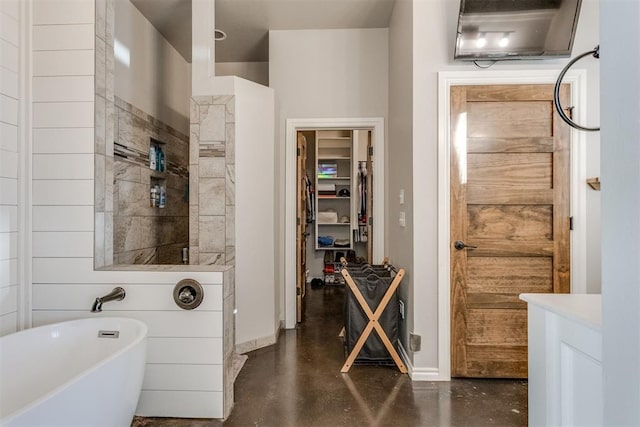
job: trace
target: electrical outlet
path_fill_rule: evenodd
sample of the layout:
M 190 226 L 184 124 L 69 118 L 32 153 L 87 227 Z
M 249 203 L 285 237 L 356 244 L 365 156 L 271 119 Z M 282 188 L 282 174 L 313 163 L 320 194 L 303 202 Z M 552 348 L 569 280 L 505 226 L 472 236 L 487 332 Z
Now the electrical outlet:
M 405 315 L 405 306 L 403 301 L 401 300 L 399 300 L 399 308 L 401 319 L 403 319 L 404 321 Z
M 400 205 L 403 205 L 405 202 L 405 190 L 403 189 L 401 189 L 399 193 L 399 201 Z
M 405 227 L 406 225 L 406 216 L 404 211 L 401 211 L 399 214 L 399 224 L 401 227 Z

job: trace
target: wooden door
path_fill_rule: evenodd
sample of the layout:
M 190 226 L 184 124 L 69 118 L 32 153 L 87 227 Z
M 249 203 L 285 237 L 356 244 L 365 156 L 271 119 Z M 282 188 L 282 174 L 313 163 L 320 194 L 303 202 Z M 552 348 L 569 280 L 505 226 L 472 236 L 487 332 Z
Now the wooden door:
M 373 181 L 374 177 L 373 164 L 373 150 L 372 137 L 373 131 L 371 130 L 366 133 L 368 134 L 367 141 L 367 157 L 366 166 L 367 170 L 366 191 L 367 196 L 366 200 L 367 208 L 367 216 L 368 214 L 366 230 L 367 228 L 367 254 L 366 258 L 368 263 L 373 262 L 373 199 L 374 196 L 373 191 Z M 375 261 L 379 262 L 381 261 L 377 260 Z
M 308 195 L 307 190 L 308 178 L 306 173 L 307 151 L 307 144 L 306 139 L 302 133 L 298 131 L 297 142 L 297 240 L 297 247 L 296 302 L 296 314 L 297 322 L 302 322 L 304 317 L 306 289 L 306 242 L 307 234 L 307 209 Z
M 451 359 L 452 377 L 486 377 L 525 378 L 527 374 L 527 321 L 526 304 L 518 299 L 519 293 L 566 293 L 570 292 L 569 203 L 570 131 L 553 109 L 553 85 L 506 85 L 502 86 L 459 86 L 451 88 Z M 569 105 L 569 88 L 564 86 L 561 92 L 562 104 Z M 461 242 L 469 246 L 461 248 Z

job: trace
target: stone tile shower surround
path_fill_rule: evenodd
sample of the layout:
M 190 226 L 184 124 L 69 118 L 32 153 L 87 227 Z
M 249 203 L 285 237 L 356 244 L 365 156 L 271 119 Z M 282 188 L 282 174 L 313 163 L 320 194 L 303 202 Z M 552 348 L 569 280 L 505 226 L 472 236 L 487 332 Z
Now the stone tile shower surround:
M 115 264 L 180 264 L 182 260 L 182 248 L 188 247 L 188 224 L 189 220 L 188 185 L 189 181 L 188 168 L 189 142 L 188 137 L 163 122 L 115 96 L 116 126 L 115 130 L 116 140 L 114 146 L 114 190 L 113 194 L 114 226 L 113 255 Z M 152 171 L 149 166 L 149 151 L 152 138 L 160 143 L 166 157 L 166 172 Z M 150 207 L 150 187 L 155 184 L 166 187 L 166 208 Z
M 190 191 L 189 200 L 190 207 L 189 234 L 190 264 L 213 265 L 235 265 L 235 96 L 205 96 L 191 98 L 190 150 L 189 157 Z

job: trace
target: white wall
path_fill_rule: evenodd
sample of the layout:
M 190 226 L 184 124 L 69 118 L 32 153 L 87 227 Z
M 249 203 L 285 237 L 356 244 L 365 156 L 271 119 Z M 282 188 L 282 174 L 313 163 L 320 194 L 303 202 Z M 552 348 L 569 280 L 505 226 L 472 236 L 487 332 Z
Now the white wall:
M 413 270 L 407 272 L 413 287 L 413 298 L 409 298 L 413 313 L 413 332 L 422 336 L 422 350 L 413 354 L 413 366 L 416 372 L 425 374 L 423 379 L 438 377 L 438 307 L 437 278 L 439 265 L 438 261 L 437 240 L 438 233 L 437 220 L 438 193 L 437 150 L 438 113 L 437 106 L 437 73 L 441 71 L 474 70 L 479 74 L 483 72 L 471 63 L 454 62 L 452 58 L 457 24 L 458 3 L 445 0 L 411 0 L 413 4 L 413 16 L 405 15 L 406 23 L 394 22 L 392 26 L 413 25 L 413 161 L 411 178 L 402 175 L 397 182 L 389 181 L 396 189 L 389 188 L 390 200 L 397 200 L 397 194 L 393 194 L 398 188 L 413 186 L 413 213 L 407 216 L 408 224 L 413 223 Z M 584 0 L 574 48 L 574 55 L 593 48 L 598 42 L 598 3 L 594 0 Z M 588 240 L 590 259 L 588 274 L 590 291 L 597 291 L 599 286 L 599 260 L 597 246 L 599 242 L 599 216 L 597 211 L 598 195 L 590 192 L 588 204 L 591 208 L 586 219 L 589 231 Z M 587 69 L 587 115 L 589 123 L 598 123 L 599 87 L 599 70 L 597 61 L 586 60 L 575 67 Z M 568 60 L 549 60 L 545 61 L 521 61 L 497 63 L 492 66 L 492 70 L 551 69 L 560 70 Z M 598 176 L 599 134 L 587 134 L 589 176 Z M 399 248 L 404 240 L 390 229 L 388 240 L 390 247 Z M 395 226 L 392 212 L 389 219 L 389 227 Z M 396 84 L 394 77 L 389 84 Z M 390 160 L 395 155 L 390 153 Z
M 640 184 L 640 81 L 640 3 L 635 0 L 602 0 L 600 4 L 601 43 L 602 123 L 602 259 L 603 329 L 604 425 L 640 425 L 640 243 L 640 195 L 635 184 Z
M 413 231 L 414 227 L 413 208 L 413 182 L 412 178 L 413 164 L 413 102 L 414 98 L 413 87 L 413 3 L 409 0 L 396 0 L 389 28 L 389 141 L 387 145 L 388 183 L 388 197 L 386 218 L 387 242 L 386 253 L 392 255 L 394 262 L 403 267 L 409 272 L 404 278 L 398 291 L 400 297 L 405 303 L 405 320 L 401 325 L 401 340 L 403 347 L 411 358 L 408 346 L 408 335 L 413 329 L 414 306 L 413 297 Z M 398 221 L 400 211 L 405 212 L 406 226 L 401 228 Z M 399 193 L 404 189 L 405 203 L 400 206 Z
M 236 284 L 236 343 L 240 349 L 245 348 L 253 349 L 275 342 L 279 327 L 279 318 L 275 272 L 275 254 L 273 249 L 276 236 L 274 231 L 275 203 L 274 90 L 246 80 L 235 78 L 235 85 L 235 184 Z
M 221 62 L 215 64 L 215 72 L 216 76 L 235 76 L 258 83 L 265 86 L 269 86 L 269 62 Z
M 0 1 L 0 336 L 17 331 L 18 321 L 18 296 L 19 292 L 18 279 L 18 168 L 20 149 L 18 142 L 19 124 L 19 89 L 20 5 L 18 0 L 4 1 Z
M 155 265 L 152 271 L 94 271 L 94 83 L 94 56 L 95 36 L 105 40 L 105 2 L 97 2 L 103 9 L 94 10 L 94 3 L 84 0 L 34 1 L 33 20 L 33 209 L 33 324 L 38 325 L 67 319 L 95 316 L 89 312 L 92 301 L 117 285 L 126 288 L 127 296 L 124 301 L 105 304 L 104 315 L 119 315 L 140 319 L 149 325 L 149 347 L 144 383 L 137 413 L 151 416 L 222 417 L 223 389 L 222 272 L 195 270 L 185 266 L 185 270 L 162 271 Z M 172 299 L 173 284 L 185 277 L 192 277 L 205 285 L 205 300 L 202 306 L 192 311 L 179 310 Z M 26 147 L 30 141 L 22 141 Z
M 326 118 L 387 117 L 388 105 L 388 29 L 359 29 L 355 30 L 311 30 L 269 31 L 269 50 L 270 54 L 269 73 L 270 86 L 276 91 L 276 149 L 277 193 L 276 198 L 279 202 L 276 208 L 276 216 L 279 220 L 276 230 L 277 241 L 276 254 L 278 261 L 276 281 L 284 286 L 284 240 L 285 136 L 285 123 L 288 118 Z M 281 288 L 281 318 L 284 318 L 284 292 Z
M 191 94 L 191 66 L 168 42 L 129 0 L 114 1 L 115 10 L 115 95 L 187 135 L 189 131 L 189 102 Z

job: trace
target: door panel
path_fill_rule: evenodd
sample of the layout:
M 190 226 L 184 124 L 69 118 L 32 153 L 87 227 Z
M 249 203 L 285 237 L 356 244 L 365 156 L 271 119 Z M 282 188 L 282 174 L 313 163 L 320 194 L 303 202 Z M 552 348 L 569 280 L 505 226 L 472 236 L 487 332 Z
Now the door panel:
M 451 88 L 451 315 L 452 375 L 471 377 L 527 377 L 527 323 L 526 304 L 519 300 L 518 294 L 528 292 L 569 292 L 569 130 L 553 111 L 553 85 L 510 85 L 506 86 L 460 86 Z M 455 249 L 453 243 L 459 240 L 478 248 Z M 561 92 L 565 105 L 568 101 L 568 87 L 563 87 Z
M 306 139 L 302 133 L 298 131 L 297 144 L 297 181 L 298 185 L 297 192 L 297 263 L 296 292 L 297 296 L 296 301 L 296 314 L 297 322 L 302 322 L 304 318 L 306 289 L 306 263 L 307 211 L 307 203 L 308 199 L 307 188 L 306 164 L 307 154 L 307 144 Z

